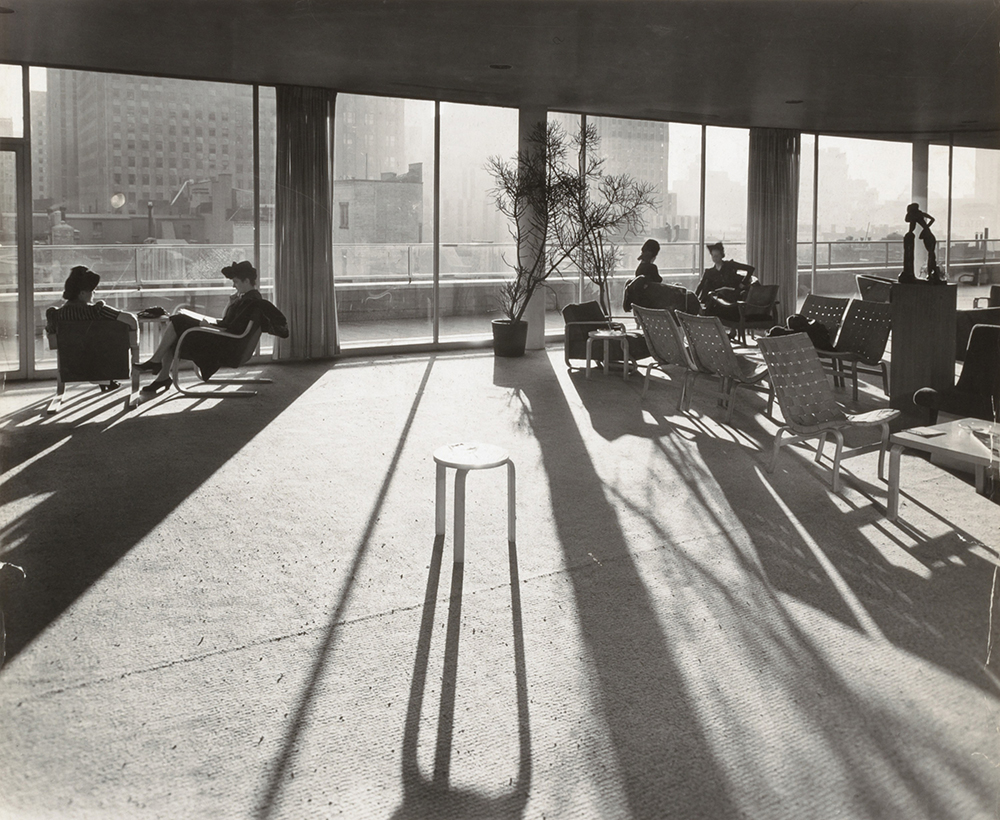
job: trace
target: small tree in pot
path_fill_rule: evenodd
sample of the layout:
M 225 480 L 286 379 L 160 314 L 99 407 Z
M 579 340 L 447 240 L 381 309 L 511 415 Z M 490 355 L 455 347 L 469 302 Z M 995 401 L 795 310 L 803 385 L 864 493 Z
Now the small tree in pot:
M 527 138 L 527 147 L 510 160 L 492 156 L 486 165 L 495 182 L 491 193 L 497 209 L 509 219 L 508 230 L 515 244 L 517 259 L 503 259 L 514 272 L 513 278 L 502 285 L 498 300 L 505 318 L 493 322 L 495 346 L 498 355 L 522 355 L 527 329 L 522 317 L 533 294 L 549 276 L 570 261 L 597 283 L 605 310 L 610 313 L 609 281 L 621 257 L 620 251 L 609 238 L 637 232 L 643 226 L 643 212 L 652 205 L 653 186 L 638 182 L 627 175 L 615 176 L 603 174 L 604 160 L 598 156 L 599 137 L 593 124 L 585 126 L 571 139 L 557 122 L 536 125 Z M 516 338 L 511 349 L 496 341 L 508 333 Z M 571 148 L 578 162 L 570 162 Z

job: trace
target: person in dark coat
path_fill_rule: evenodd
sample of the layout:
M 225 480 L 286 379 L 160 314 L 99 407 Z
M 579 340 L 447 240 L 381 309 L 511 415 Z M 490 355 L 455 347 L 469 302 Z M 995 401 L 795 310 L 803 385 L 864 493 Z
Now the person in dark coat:
M 288 330 L 284 317 L 276 307 L 265 300 L 257 289 L 257 273 L 250 261 L 240 261 L 222 269 L 222 274 L 232 281 L 235 291 L 222 318 L 217 319 L 200 315 L 182 308 L 172 316 L 156 349 L 148 361 L 136 365 L 141 370 L 161 376 L 141 391 L 154 394 L 170 385 L 170 372 L 178 340 L 186 330 L 196 327 L 212 328 L 236 335 L 244 334 L 250 322 L 257 322 L 263 331 L 287 338 Z M 202 377 L 207 379 L 221 367 L 231 349 L 240 344 L 240 340 L 197 334 L 198 338 L 185 343 L 185 357 L 194 361 Z
M 647 239 L 642 246 L 640 254 L 638 258 L 639 264 L 635 272 L 635 277 L 643 277 L 649 281 L 656 282 L 662 281 L 662 278 L 654 261 L 660 250 L 660 245 L 655 239 Z
M 46 332 L 49 337 L 50 348 L 55 350 L 57 343 L 57 330 L 60 322 L 76 322 L 100 320 L 120 321 L 133 331 L 138 331 L 137 317 L 131 313 L 114 309 L 100 300 L 92 301 L 94 293 L 101 279 L 100 275 L 83 265 L 79 265 L 72 268 L 65 282 L 62 296 L 65 301 L 61 307 L 51 307 L 46 310 Z M 117 389 L 121 385 L 116 381 L 110 380 L 105 383 L 99 383 L 102 391 Z
M 705 270 L 702 279 L 695 292 L 706 313 L 735 321 L 739 321 L 739 312 L 736 302 L 743 298 L 753 280 L 754 267 L 746 264 L 724 259 L 725 251 L 723 243 L 719 242 L 707 246 L 714 264 Z

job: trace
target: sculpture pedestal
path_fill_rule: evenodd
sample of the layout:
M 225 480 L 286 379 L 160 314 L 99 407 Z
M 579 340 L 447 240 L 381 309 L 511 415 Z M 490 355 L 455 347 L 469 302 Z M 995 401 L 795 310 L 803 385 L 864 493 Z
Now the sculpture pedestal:
M 914 404 L 912 398 L 915 391 L 923 387 L 932 387 L 939 390 L 953 387 L 955 370 L 956 285 L 893 284 L 890 293 L 892 331 L 890 370 L 890 406 L 901 411 L 914 424 L 925 424 L 929 422 L 929 411 Z

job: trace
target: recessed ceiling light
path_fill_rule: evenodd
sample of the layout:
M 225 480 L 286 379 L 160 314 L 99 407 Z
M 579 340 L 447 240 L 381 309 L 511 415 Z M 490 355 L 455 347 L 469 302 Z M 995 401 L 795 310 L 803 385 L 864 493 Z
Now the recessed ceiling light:
M 800 99 L 791 99 L 785 101 L 785 104 L 792 105 L 796 105 L 803 104 L 804 101 Z
M 508 70 L 513 67 L 509 64 L 490 64 L 489 67 L 495 70 Z

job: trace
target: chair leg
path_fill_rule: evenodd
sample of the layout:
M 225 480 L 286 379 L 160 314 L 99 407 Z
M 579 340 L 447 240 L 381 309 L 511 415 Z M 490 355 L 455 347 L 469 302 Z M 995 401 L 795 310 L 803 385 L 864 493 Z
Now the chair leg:
M 852 360 L 852 372 L 853 390 L 852 394 L 854 402 L 858 402 L 858 366 L 857 359 Z
M 646 367 L 646 372 L 644 381 L 643 386 L 642 395 L 643 399 L 647 393 L 652 369 L 653 365 L 649 363 Z
M 889 444 L 890 436 L 890 431 L 888 422 L 881 424 L 881 444 L 879 453 L 878 470 L 878 476 L 879 480 L 884 480 L 884 464 L 886 452 Z
M 689 383 L 692 373 L 688 370 L 684 374 L 680 395 L 678 399 L 677 410 L 678 413 L 686 412 L 686 402 L 688 399 Z
M 879 363 L 882 373 L 883 389 L 886 396 L 890 396 L 889 373 L 887 363 L 883 361 Z
M 768 473 L 773 473 L 775 469 L 779 453 L 782 443 L 782 438 L 787 428 L 785 426 L 778 429 L 775 435 L 771 461 L 768 468 Z
M 819 439 L 817 445 L 816 451 L 815 462 L 819 463 L 822 459 L 823 453 L 825 447 L 827 432 L 822 432 L 824 433 L 819 434 Z
M 832 431 L 836 442 L 836 446 L 833 464 L 833 493 L 839 492 L 840 487 L 839 472 L 842 450 L 844 442 L 843 436 L 841 431 L 836 429 Z
M 769 418 L 773 418 L 774 393 L 774 389 L 773 384 L 769 384 L 767 407 L 766 414 Z
M 55 414 L 60 409 L 65 389 L 65 383 L 57 369 L 57 388 L 56 395 L 50 402 L 46 410 L 47 414 Z
M 731 423 L 736 401 L 736 393 L 740 385 L 741 384 L 734 379 L 729 379 L 728 402 L 728 406 L 726 420 L 727 425 Z

